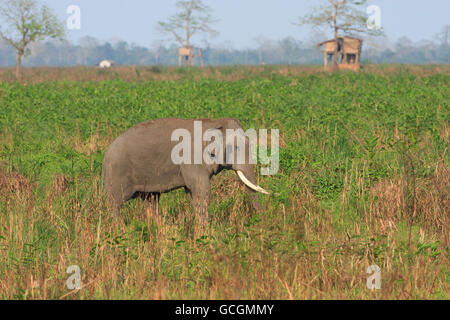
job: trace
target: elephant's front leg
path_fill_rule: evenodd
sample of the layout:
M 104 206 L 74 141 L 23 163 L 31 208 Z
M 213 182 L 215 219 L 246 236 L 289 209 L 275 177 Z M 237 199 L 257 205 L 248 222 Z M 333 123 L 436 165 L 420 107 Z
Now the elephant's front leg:
M 208 224 L 208 216 L 210 197 L 210 183 L 209 178 L 204 181 L 197 181 L 197 186 L 190 188 L 191 192 L 191 196 L 196 225 L 202 229 L 200 230 L 205 230 Z
M 187 172 L 183 172 L 183 176 L 190 196 L 194 214 L 196 226 L 202 230 L 206 229 L 208 222 L 208 213 L 210 198 L 210 182 L 208 174 L 202 174 L 195 170 L 187 170 Z

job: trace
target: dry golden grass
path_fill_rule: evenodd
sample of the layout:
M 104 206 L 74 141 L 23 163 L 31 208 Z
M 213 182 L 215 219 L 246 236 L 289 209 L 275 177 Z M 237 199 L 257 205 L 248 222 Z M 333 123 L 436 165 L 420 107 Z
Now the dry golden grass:
M 268 201 L 265 213 L 255 220 L 247 199 L 242 197 L 243 188 L 230 173 L 214 178 L 212 202 L 217 203 L 232 201 L 232 205 L 213 217 L 206 237 L 200 233 L 186 238 L 184 228 L 190 209 L 189 200 L 181 193 L 177 193 L 178 211 L 175 215 L 169 205 L 163 205 L 161 217 L 154 216 L 140 200 L 123 210 L 121 219 L 113 220 L 106 211 L 99 178 L 94 178 L 90 183 L 92 198 L 81 200 L 76 197 L 77 183 L 68 188 L 68 178 L 57 176 L 54 181 L 55 192 L 45 196 L 42 204 L 36 200 L 28 181 L 16 173 L 1 174 L 2 190 L 10 190 L 2 195 L 8 220 L 1 220 L 0 259 L 10 267 L 2 269 L 0 280 L 0 297 L 5 298 L 46 299 L 83 299 L 102 298 L 172 299 L 177 298 L 210 299 L 397 299 L 448 298 L 449 287 L 445 275 L 448 271 L 448 169 L 437 163 L 434 176 L 417 184 L 416 209 L 421 222 L 410 231 L 408 222 L 400 213 L 405 205 L 403 194 L 405 179 L 401 176 L 378 183 L 368 191 L 373 199 L 360 209 L 361 222 L 343 222 L 347 217 L 334 214 L 331 208 L 323 207 L 306 184 L 303 191 L 290 199 L 289 207 L 276 207 L 276 203 Z M 71 291 L 66 288 L 66 268 L 74 263 L 82 269 L 82 289 Z M 382 268 L 382 289 L 373 291 L 366 289 L 367 267 L 375 263 Z M 40 253 L 48 263 L 40 263 L 43 257 L 34 254 L 39 241 L 31 236 L 36 228 L 42 228 L 41 237 L 47 237 L 48 248 Z M 342 199 L 350 198 L 349 191 L 343 190 Z M 424 243 L 432 243 L 436 246 L 420 248 Z M 412 232 L 412 240 L 407 241 L 408 232 Z M 343 200 L 341 211 L 345 211 L 346 204 Z M 363 177 L 353 176 L 355 181 Z M 293 181 L 300 177 L 292 176 Z
M 28 179 L 22 175 L 18 173 L 14 172 L 7 172 L 0 168 L 0 191 L 6 195 L 11 194 L 18 194 L 27 193 L 31 191 L 31 185 Z
M 23 68 L 19 82 L 32 84 L 53 81 L 100 81 L 120 79 L 128 82 L 141 81 L 173 81 L 185 79 L 192 79 L 196 80 L 200 79 L 209 78 L 224 81 L 234 81 L 254 77 L 270 77 L 275 75 L 292 76 L 296 76 L 308 74 L 328 74 L 329 70 L 324 70 L 323 66 L 304 66 L 296 65 L 276 66 L 269 65 L 265 66 L 233 66 L 211 67 L 192 67 L 188 68 L 153 66 L 146 67 L 124 66 L 119 66 L 108 69 L 101 69 L 97 67 L 43 67 Z M 439 73 L 449 75 L 450 71 L 449 65 L 375 65 L 371 64 L 362 66 L 359 72 L 364 73 L 372 73 L 378 75 L 389 75 L 407 72 L 413 75 L 427 76 L 433 74 Z M 0 81 L 9 82 L 16 82 L 16 80 L 14 68 L 0 68 Z

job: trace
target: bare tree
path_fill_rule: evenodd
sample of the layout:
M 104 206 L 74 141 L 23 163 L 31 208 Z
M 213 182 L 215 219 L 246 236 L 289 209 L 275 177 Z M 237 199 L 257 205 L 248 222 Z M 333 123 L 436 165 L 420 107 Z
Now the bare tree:
M 62 39 L 64 35 L 64 28 L 57 18 L 46 5 L 40 6 L 35 0 L 0 0 L 0 22 L 7 27 L 4 30 L 0 29 L 0 37 L 6 41 L 10 45 L 16 49 L 17 55 L 16 77 L 19 78 L 22 58 L 30 53 L 28 47 L 31 43 L 48 38 L 58 38 Z
M 191 42 L 192 37 L 198 33 L 213 35 L 218 33 L 210 27 L 213 24 L 219 20 L 214 19 L 211 14 L 212 10 L 209 6 L 205 5 L 202 0 L 179 0 L 175 5 L 181 10 L 174 15 L 168 18 L 168 22 L 158 22 L 158 27 L 161 32 L 171 35 L 182 47 L 191 47 L 192 43 Z
M 164 42 L 161 40 L 155 40 L 151 43 L 151 47 L 150 47 L 154 54 L 155 61 L 156 65 L 158 65 L 160 56 L 164 49 Z
M 448 39 L 450 32 L 450 25 L 444 25 L 446 26 L 442 27 L 441 32 L 436 35 L 435 36 L 435 37 L 441 44 L 442 45 L 446 47 L 448 44 Z
M 367 15 L 358 9 L 358 7 L 366 4 L 367 0 L 327 0 L 323 5 L 313 8 L 311 13 L 300 18 L 297 25 L 312 25 L 317 28 L 325 27 L 330 29 L 334 33 L 335 47 L 335 51 L 333 57 L 333 65 L 336 66 L 338 62 L 338 53 L 337 55 L 339 37 L 346 35 L 353 35 L 366 34 L 374 36 L 383 34 L 382 29 L 369 29 L 367 26 Z

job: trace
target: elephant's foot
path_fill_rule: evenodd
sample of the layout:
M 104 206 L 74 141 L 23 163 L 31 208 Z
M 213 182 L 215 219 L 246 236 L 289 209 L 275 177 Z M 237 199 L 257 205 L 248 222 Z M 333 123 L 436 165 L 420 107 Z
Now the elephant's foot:
M 203 218 L 199 218 L 199 216 L 198 215 L 195 215 L 191 216 L 185 217 L 184 222 L 184 233 L 186 237 L 195 240 L 200 238 L 206 234 L 208 230 L 208 221 L 207 217 Z
M 209 224 L 208 221 L 208 216 L 206 215 L 199 215 L 201 216 L 196 216 L 195 223 L 195 231 L 196 237 L 197 239 L 205 235 L 208 229 Z

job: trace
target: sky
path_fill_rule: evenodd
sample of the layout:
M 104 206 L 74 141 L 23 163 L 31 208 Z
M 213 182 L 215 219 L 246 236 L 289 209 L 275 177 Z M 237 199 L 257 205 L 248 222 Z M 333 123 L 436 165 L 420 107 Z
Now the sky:
M 80 29 L 68 30 L 68 39 L 74 43 L 84 36 L 91 36 L 103 41 L 122 40 L 149 48 L 155 40 L 166 40 L 167 36 L 160 34 L 156 28 L 158 21 L 163 21 L 176 12 L 175 0 L 39 0 L 40 3 L 45 3 L 65 22 L 68 18 L 67 8 L 71 5 L 77 5 L 80 9 Z M 256 47 L 257 39 L 262 37 L 277 40 L 290 36 L 296 39 L 306 41 L 311 40 L 313 34 L 309 26 L 300 27 L 293 24 L 297 21 L 299 17 L 311 11 L 310 9 L 325 2 L 323 0 L 204 0 L 213 10 L 213 16 L 220 21 L 213 26 L 220 33 L 217 37 L 207 40 L 211 45 L 220 46 L 226 45 L 236 48 Z M 429 40 L 446 25 L 450 24 L 450 0 L 368 0 L 367 5 L 377 5 L 380 9 L 381 25 L 384 29 L 386 36 L 393 42 L 404 35 L 414 41 Z M 198 45 L 203 43 L 201 38 L 196 38 L 193 42 Z

